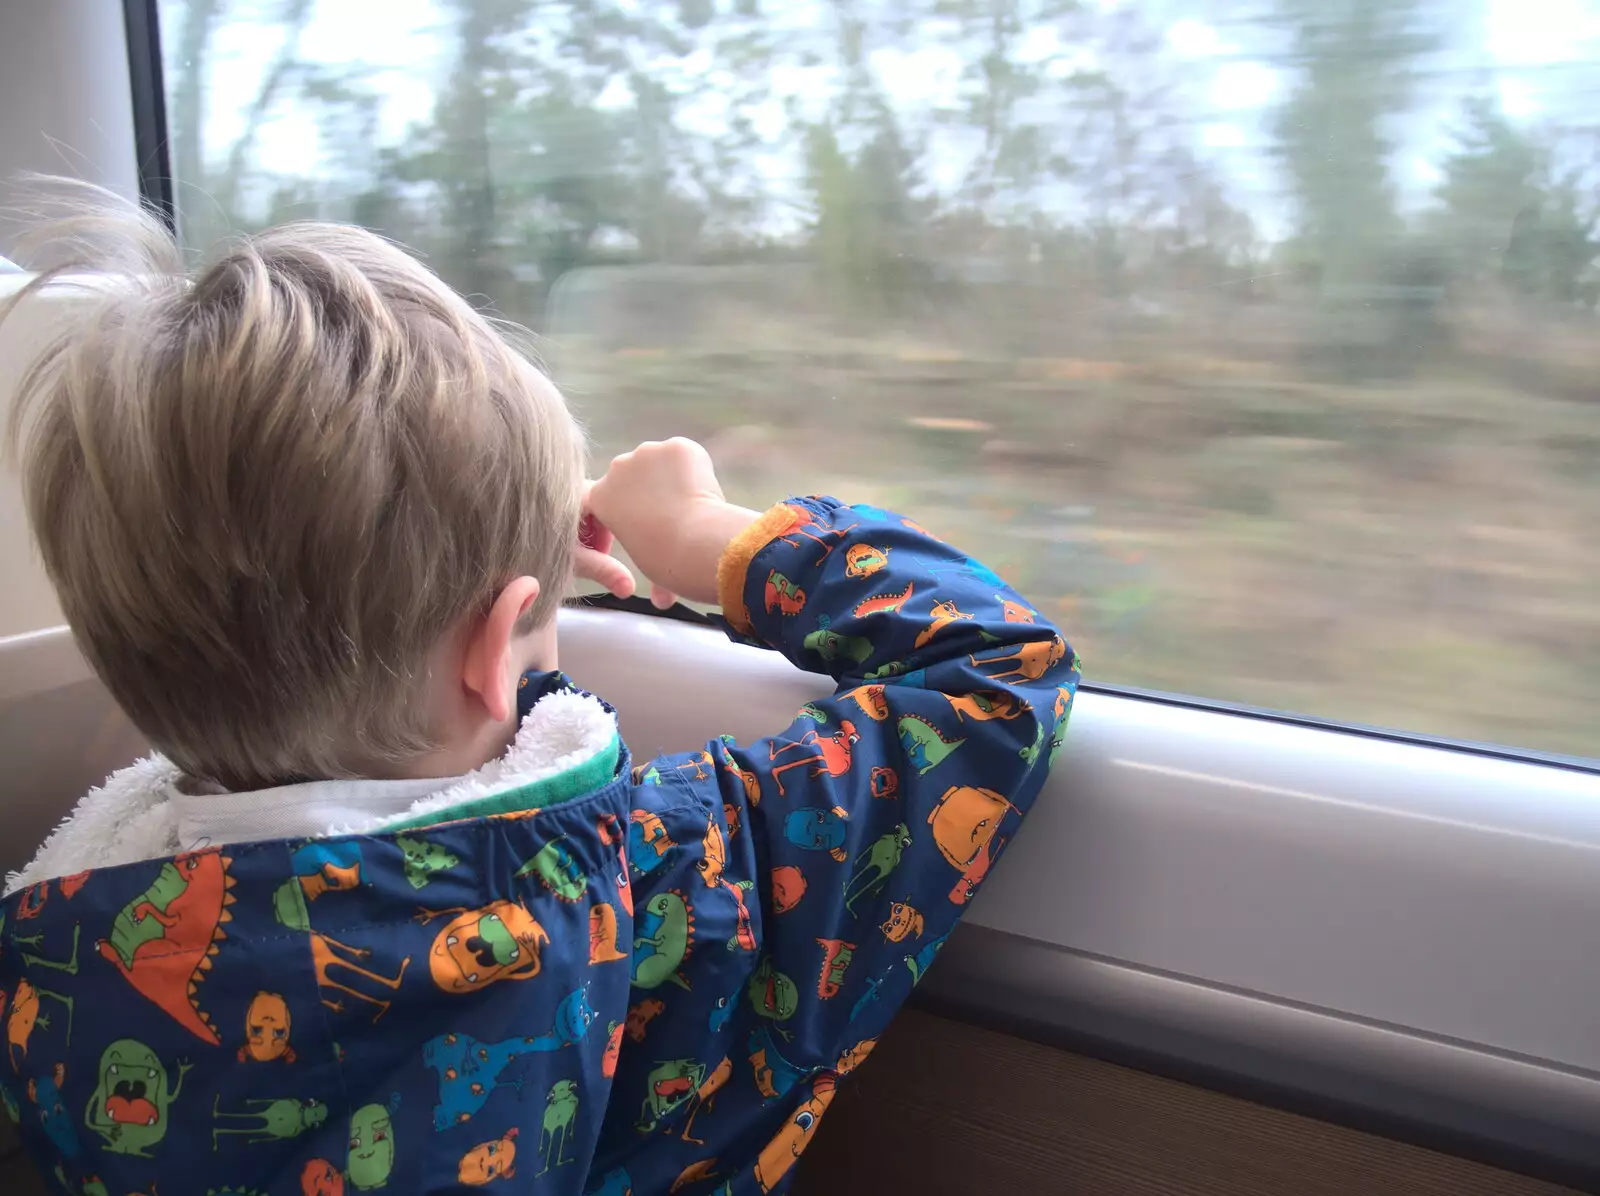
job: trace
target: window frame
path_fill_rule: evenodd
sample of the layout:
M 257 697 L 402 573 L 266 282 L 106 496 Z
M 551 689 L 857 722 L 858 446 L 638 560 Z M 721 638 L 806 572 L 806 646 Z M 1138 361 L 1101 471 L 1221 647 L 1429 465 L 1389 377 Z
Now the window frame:
M 127 42 L 134 124 L 133 129 L 140 195 L 146 205 L 159 215 L 171 230 L 176 230 L 175 182 L 172 170 L 160 34 L 159 0 L 123 0 L 124 23 Z
M 1374 724 L 1365 724 L 1181 693 L 1093 681 L 1091 661 L 1090 674 L 1079 686 L 1084 691 L 1177 708 L 1227 715 L 1286 726 L 1347 734 L 1374 740 L 1450 751 L 1491 759 L 1530 764 L 1600 776 L 1600 758 L 1590 758 L 1407 731 Z M 621 598 L 605 593 L 577 595 L 564 603 L 568 608 L 599 610 L 644 615 L 718 629 L 727 628 L 724 619 L 703 614 L 680 603 L 664 611 L 642 597 Z

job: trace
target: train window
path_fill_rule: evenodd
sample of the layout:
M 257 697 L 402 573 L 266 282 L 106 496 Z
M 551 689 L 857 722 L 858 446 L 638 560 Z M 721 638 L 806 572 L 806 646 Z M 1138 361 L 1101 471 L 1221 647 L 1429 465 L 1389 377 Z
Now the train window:
M 552 366 L 604 452 L 677 431 L 708 441 L 738 498 L 755 503 L 778 489 L 825 490 L 901 509 L 967 547 L 1068 624 L 1097 681 L 1554 753 L 1600 757 L 1600 348 L 1600 149 L 1591 115 L 1600 33 L 1592 8 L 1563 0 L 1199 0 L 1187 6 L 1054 0 L 911 0 L 896 5 L 795 0 L 390 0 L 380 5 L 311 0 L 161 0 L 166 103 L 180 223 L 189 243 L 297 217 L 353 219 L 415 246 L 452 284 L 548 334 Z

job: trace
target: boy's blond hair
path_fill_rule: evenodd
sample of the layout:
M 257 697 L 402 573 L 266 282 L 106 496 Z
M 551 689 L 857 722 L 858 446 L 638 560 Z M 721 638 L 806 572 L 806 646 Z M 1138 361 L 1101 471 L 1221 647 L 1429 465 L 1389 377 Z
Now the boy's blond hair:
M 422 698 L 430 653 L 462 619 L 485 611 L 498 589 L 519 574 L 539 577 L 543 589 L 524 627 L 552 619 L 568 584 L 581 497 L 583 438 L 555 387 L 454 291 L 397 246 L 356 227 L 298 223 L 232 242 L 189 281 L 178 246 L 159 219 L 95 187 L 50 179 L 37 192 L 47 217 L 17 255 L 42 273 L 0 315 L 45 286 L 79 285 L 87 296 L 23 375 L 6 433 L 8 451 L 21 459 L 26 510 L 66 616 L 90 662 L 134 723 L 187 773 L 238 789 L 299 779 L 387 772 L 436 745 Z

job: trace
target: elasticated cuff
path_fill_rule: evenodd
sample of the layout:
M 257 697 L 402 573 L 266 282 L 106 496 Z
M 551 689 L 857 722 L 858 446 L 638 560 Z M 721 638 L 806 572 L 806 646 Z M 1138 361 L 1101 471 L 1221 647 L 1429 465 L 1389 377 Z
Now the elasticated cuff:
M 784 534 L 808 517 L 806 512 L 787 503 L 781 503 L 769 509 L 728 544 L 720 559 L 718 569 L 718 589 L 719 603 L 728 622 L 741 635 L 753 634 L 753 625 L 744 596 L 748 571 L 754 557 L 774 539 Z

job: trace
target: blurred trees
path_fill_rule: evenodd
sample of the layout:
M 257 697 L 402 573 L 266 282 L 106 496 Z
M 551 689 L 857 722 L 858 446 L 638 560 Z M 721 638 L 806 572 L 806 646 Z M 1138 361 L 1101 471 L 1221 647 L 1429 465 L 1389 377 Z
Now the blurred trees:
M 1385 356 L 1372 350 L 1386 314 L 1415 308 L 1417 296 L 1407 292 L 1414 282 L 1389 267 L 1405 231 L 1391 174 L 1394 116 L 1408 111 L 1418 60 L 1434 43 L 1422 24 L 1426 6 L 1419 0 L 1280 0 L 1278 16 L 1289 45 L 1288 59 L 1299 75 L 1289 98 L 1276 115 L 1274 152 L 1289 181 L 1296 217 L 1296 244 L 1300 266 L 1312 281 L 1317 322 L 1310 355 L 1340 378 L 1354 381 L 1377 371 Z M 1416 345 L 1414 334 L 1404 344 Z
M 1477 96 L 1466 103 L 1457 148 L 1443 163 L 1444 178 L 1437 193 L 1441 204 L 1434 223 L 1440 240 L 1453 253 L 1453 278 L 1476 283 L 1498 279 L 1514 292 L 1560 304 L 1595 303 L 1593 266 L 1600 254 L 1600 196 L 1584 185 L 1584 172 L 1576 166 L 1562 167 L 1557 160 L 1557 147 L 1512 124 L 1492 101 Z
M 536 321 L 551 286 L 565 273 L 593 262 L 811 261 L 841 309 L 894 314 L 925 300 L 932 280 L 948 291 L 1000 277 L 1155 307 L 1220 288 L 1242 302 L 1264 290 L 1301 301 L 1325 365 L 1349 380 L 1414 367 L 1451 295 L 1489 286 L 1553 307 L 1594 307 L 1600 240 L 1594 168 L 1567 139 L 1510 121 L 1489 99 L 1467 99 L 1452 143 L 1440 140 L 1437 188 L 1425 209 L 1403 203 L 1395 165 L 1398 130 L 1413 108 L 1444 10 L 1423 0 L 1275 0 L 1241 26 L 1253 57 L 1278 69 L 1285 85 L 1258 152 L 1279 171 L 1280 194 L 1242 203 L 1200 137 L 1203 105 L 1149 9 L 1058 0 L 818 0 L 783 23 L 759 0 L 436 0 L 435 61 L 416 64 L 433 86 L 433 112 L 399 138 L 381 136 L 382 72 L 306 60 L 301 41 L 320 0 L 172 0 L 164 5 L 173 154 L 188 240 L 203 244 L 222 230 L 304 215 L 356 220 L 412 244 L 457 287 Z M 218 29 L 256 21 L 268 52 L 253 94 L 220 144 L 205 134 Z M 263 126 L 289 107 L 315 114 L 320 136 L 297 175 L 265 175 L 256 159 Z M 1276 246 L 1262 241 L 1263 222 L 1288 229 Z

